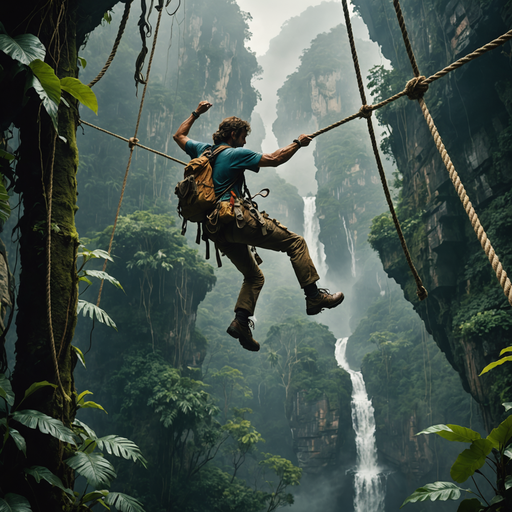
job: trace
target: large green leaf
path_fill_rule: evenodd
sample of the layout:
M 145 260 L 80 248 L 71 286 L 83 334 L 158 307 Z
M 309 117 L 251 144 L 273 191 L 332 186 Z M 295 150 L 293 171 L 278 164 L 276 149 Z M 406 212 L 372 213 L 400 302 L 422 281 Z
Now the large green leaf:
M 86 368 L 85 359 L 85 357 L 83 353 L 78 347 L 71 345 L 71 349 L 75 351 L 76 353 L 78 358 L 84 367 L 85 368 Z
M 11 438 L 12 438 L 19 450 L 21 450 L 25 456 L 26 458 L 26 442 L 22 435 L 15 429 L 13 428 L 9 428 L 9 434 Z
M 130 460 L 136 461 L 139 460 L 146 468 L 146 462 L 139 448 L 135 443 L 128 439 L 114 435 L 109 435 L 95 440 L 100 450 L 105 450 L 110 454 Z
M 9 379 L 2 373 L 0 373 L 0 397 L 5 399 L 9 406 L 13 405 L 15 397 Z
M 461 502 L 457 510 L 457 512 L 479 512 L 485 508 L 478 499 L 474 498 L 470 499 L 466 499 Z
M 0 158 L 6 159 L 6 160 L 10 161 L 14 160 L 15 156 L 12 154 L 2 149 L 0 149 Z
M 57 387 L 57 385 L 49 382 L 47 381 L 39 381 L 41 382 L 36 382 L 31 385 L 25 392 L 24 397 L 20 403 L 20 404 L 27 398 L 40 388 L 49 386 L 54 388 L 55 390 Z
M 45 90 L 36 76 L 33 76 L 32 79 L 28 83 L 27 88 L 33 87 L 42 101 L 44 107 L 51 119 L 55 129 L 58 133 L 58 106 L 49 96 Z
M 116 492 L 111 492 L 105 497 L 105 502 L 110 506 L 114 507 L 121 512 L 144 512 L 143 504 L 134 498 L 128 495 L 122 493 Z
M 102 487 L 109 487 L 111 481 L 117 476 L 112 464 L 99 453 L 91 453 L 77 452 L 65 461 L 73 469 L 86 478 L 89 484 L 95 488 Z
M 93 401 L 86 401 L 80 404 L 80 408 L 92 408 L 99 409 L 103 411 L 108 414 L 106 410 L 99 404 Z
M 37 59 L 30 63 L 29 67 L 38 79 L 41 85 L 51 101 L 52 101 L 57 105 L 59 105 L 61 97 L 61 86 L 59 78 L 56 75 L 52 67 L 40 59 Z
M 0 512 L 33 512 L 28 501 L 25 497 L 12 493 L 7 493 L 4 498 L 0 498 Z
M 450 475 L 454 481 L 461 483 L 467 480 L 476 470 L 481 468 L 484 464 L 487 456 L 491 451 L 494 445 L 489 440 L 485 439 L 478 439 L 471 444 L 470 448 L 463 451 L 457 458 L 450 471 Z
M 51 417 L 39 411 L 33 410 L 23 410 L 21 411 L 17 411 L 12 415 L 13 419 L 26 426 L 33 429 L 38 429 L 43 433 L 47 433 L 64 442 L 76 445 L 75 437 L 72 431 L 59 420 Z
M 505 480 L 505 489 L 507 490 L 511 488 L 512 488 L 512 475 L 508 475 Z
M 421 502 L 429 500 L 434 501 L 438 500 L 443 501 L 460 499 L 461 491 L 472 492 L 468 489 L 463 489 L 459 487 L 451 482 L 435 482 L 419 488 L 405 500 L 401 507 L 402 508 L 405 504 L 410 503 Z
M 92 319 L 96 319 L 101 322 L 117 330 L 117 327 L 115 323 L 107 313 L 103 310 L 90 302 L 79 299 L 77 307 L 77 314 L 80 314 L 80 311 L 86 317 L 88 316 Z
M 89 426 L 77 419 L 75 419 L 72 425 L 84 430 L 83 431 L 86 433 L 86 437 L 84 434 L 80 433 L 80 436 L 84 439 L 88 438 L 96 440 L 97 438 L 96 434 Z
M 90 501 L 97 501 L 104 498 L 109 494 L 109 490 L 97 490 L 83 496 L 80 501 L 82 503 L 86 503 Z
M 87 249 L 85 246 L 81 245 L 78 253 L 78 257 L 84 257 L 86 260 L 99 258 L 102 259 L 106 259 L 112 262 L 114 261 L 112 257 L 108 254 L 108 252 L 101 249 L 91 250 Z
M 500 450 L 504 449 L 508 442 L 512 437 L 512 416 L 509 416 L 496 428 L 491 431 L 487 438 L 493 445 L 496 449 Z
M 512 361 L 512 356 L 509 356 L 502 358 L 489 364 L 485 367 L 484 368 L 479 375 L 480 376 L 495 368 L 496 367 L 501 365 L 505 363 L 505 362 Z
M 416 435 L 435 433 L 444 438 L 450 441 L 463 442 L 473 442 L 474 440 L 481 439 L 481 435 L 479 433 L 467 428 L 451 424 L 446 425 L 440 424 L 429 427 Z
M 60 478 L 51 472 L 48 468 L 40 466 L 34 466 L 25 469 L 25 473 L 33 476 L 38 484 L 41 480 L 45 480 L 53 486 L 57 487 L 63 491 L 70 496 L 74 502 L 74 494 L 72 490 L 64 486 Z
M 97 115 L 98 110 L 98 105 L 96 95 L 89 86 L 83 84 L 78 78 L 66 77 L 60 80 L 62 90 L 66 91 L 78 100 L 82 104 L 90 109 Z
M 89 276 L 108 281 L 109 282 L 118 288 L 124 291 L 122 286 L 119 281 L 110 275 L 106 272 L 97 270 L 86 270 L 84 271 L 85 275 Z
M 23 64 L 28 65 L 36 59 L 44 60 L 46 54 L 46 50 L 44 46 L 37 37 L 31 34 L 22 34 L 12 38 L 6 34 L 0 34 L 0 51 L 2 51 L 8 55 L 13 59 L 18 61 Z

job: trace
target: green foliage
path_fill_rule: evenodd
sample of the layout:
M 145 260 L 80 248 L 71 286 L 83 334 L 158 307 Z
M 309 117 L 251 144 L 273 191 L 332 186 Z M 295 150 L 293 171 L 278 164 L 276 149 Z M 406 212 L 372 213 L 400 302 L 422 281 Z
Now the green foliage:
M 403 506 L 408 503 L 422 502 L 428 500 L 434 501 L 438 500 L 442 501 L 451 500 L 455 500 L 460 499 L 461 491 L 469 492 L 471 490 L 463 489 L 450 482 L 434 482 L 436 483 L 429 484 L 419 488 L 410 496 L 406 499 L 402 505 Z
M 74 502 L 74 495 L 72 489 L 65 488 L 60 478 L 53 474 L 51 471 L 44 467 L 40 466 L 33 466 L 25 469 L 25 473 L 32 476 L 36 481 L 37 484 L 42 480 L 46 481 L 53 486 L 57 487 L 67 494 Z
M 93 320 L 97 320 L 102 323 L 117 330 L 117 326 L 110 316 L 102 309 L 95 305 L 85 300 L 79 299 L 77 303 L 77 314 L 82 313 L 84 317 L 88 316 Z
M 0 512 L 33 512 L 28 501 L 25 497 L 12 493 L 7 493 L 4 498 L 0 498 Z
M 491 363 L 484 368 L 479 375 L 480 376 L 485 373 L 486 373 L 490 370 L 508 361 L 512 361 L 512 356 L 507 356 Z M 500 356 L 501 356 L 506 353 L 512 351 L 512 347 L 507 347 L 500 352 Z
M 477 336 L 482 337 L 486 337 L 499 330 L 503 330 L 508 331 L 512 326 L 512 317 L 507 311 L 491 309 L 486 311 L 479 312 L 468 320 L 460 325 L 458 335 L 462 337 Z

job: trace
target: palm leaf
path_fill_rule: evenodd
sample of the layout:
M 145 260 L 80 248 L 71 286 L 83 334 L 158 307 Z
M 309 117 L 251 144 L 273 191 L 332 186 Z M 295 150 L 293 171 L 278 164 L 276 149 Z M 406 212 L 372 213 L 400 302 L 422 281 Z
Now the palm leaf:
M 91 453 L 77 452 L 65 461 L 73 469 L 86 478 L 88 483 L 95 488 L 109 486 L 111 481 L 117 476 L 112 464 L 99 453 Z
M 100 322 L 112 327 L 117 331 L 117 327 L 115 323 L 107 313 L 103 310 L 90 302 L 79 299 L 77 307 L 77 314 L 83 313 L 83 316 L 87 317 L 88 316 L 92 319 L 96 319 Z
M 38 429 L 43 433 L 49 434 L 61 441 L 75 445 L 76 446 L 75 437 L 72 431 L 59 420 L 51 417 L 39 411 L 33 410 L 24 410 L 20 411 L 16 411 L 11 418 L 32 429 Z
M 0 512 L 33 512 L 28 501 L 25 497 L 12 493 L 7 493 L 4 498 L 0 498 Z
M 74 494 L 72 490 L 64 487 L 60 478 L 51 472 L 48 468 L 40 466 L 34 466 L 25 469 L 25 473 L 30 475 L 34 477 L 38 484 L 41 480 L 45 480 L 53 486 L 57 487 L 63 491 L 70 496 L 74 502 Z
M 84 272 L 86 276 L 89 276 L 108 281 L 109 282 L 118 288 L 124 291 L 123 287 L 122 286 L 119 281 L 110 275 L 106 272 L 101 271 L 97 270 L 85 270 Z
M 461 491 L 472 492 L 468 489 L 462 489 L 453 483 L 451 482 L 434 482 L 419 488 L 405 500 L 401 507 L 408 503 L 422 502 L 428 500 L 434 501 L 438 500 L 443 501 L 460 499 Z
M 147 462 L 144 458 L 139 448 L 135 443 L 128 439 L 114 435 L 109 435 L 96 439 L 99 450 L 105 450 L 110 454 L 112 454 L 118 457 L 122 457 L 128 460 L 133 460 L 134 462 L 138 460 L 146 467 Z
M 142 503 L 130 496 L 122 493 L 114 492 L 110 492 L 105 499 L 106 504 L 114 507 L 121 512 L 145 512 Z

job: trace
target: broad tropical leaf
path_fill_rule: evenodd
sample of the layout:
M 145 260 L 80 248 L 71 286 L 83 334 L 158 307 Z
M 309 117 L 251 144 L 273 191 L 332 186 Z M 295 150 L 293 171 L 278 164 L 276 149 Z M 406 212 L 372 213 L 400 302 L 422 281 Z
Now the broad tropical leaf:
M 487 438 L 493 445 L 495 449 L 501 450 L 506 447 L 508 442 L 512 437 L 512 416 L 509 416 L 496 428 L 491 431 Z
M 90 87 L 82 83 L 78 78 L 66 77 L 60 80 L 61 88 L 73 96 L 82 104 L 90 109 L 97 115 L 98 110 L 98 105 L 96 96 Z
M 95 488 L 102 487 L 109 487 L 111 481 L 117 476 L 112 464 L 99 453 L 91 453 L 77 452 L 65 461 L 73 469 L 86 478 L 89 484 Z
M 22 435 L 15 429 L 13 428 L 9 428 L 9 434 L 11 438 L 12 438 L 19 450 L 21 450 L 25 456 L 26 458 L 26 442 Z
M 457 458 L 450 471 L 450 475 L 454 481 L 461 483 L 467 480 L 476 470 L 481 468 L 484 464 L 487 456 L 491 451 L 494 445 L 488 439 L 478 439 L 471 444 L 470 448 L 463 451 Z
M 15 156 L 12 154 L 2 149 L 0 149 L 0 158 L 2 158 L 10 161 L 14 160 Z
M 512 488 L 512 475 L 508 475 L 505 480 L 505 489 L 507 490 L 511 488 Z
M 108 414 L 108 412 L 99 404 L 95 402 L 91 401 L 87 401 L 80 404 L 80 408 L 94 408 L 99 409 L 103 411 Z
M 510 411 L 508 410 L 512 409 L 512 402 L 506 402 L 502 404 L 504 406 L 505 410 L 506 411 Z
M 40 59 L 33 60 L 29 66 L 33 73 L 38 79 L 45 92 L 50 100 L 57 105 L 59 105 L 61 98 L 61 84 L 52 67 Z
M 130 460 L 136 461 L 138 460 L 146 467 L 147 462 L 144 458 L 139 448 L 135 443 L 128 439 L 114 435 L 109 435 L 95 440 L 96 441 L 100 450 L 105 450 L 110 454 Z
M 87 259 L 87 260 L 92 259 L 100 258 L 101 259 L 106 259 L 112 262 L 114 261 L 112 257 L 107 253 L 109 252 L 99 249 L 93 250 L 89 250 L 83 246 L 80 246 L 80 249 L 78 253 L 78 257 L 83 257 Z
M 58 388 L 56 384 L 50 383 L 47 381 L 39 381 L 41 382 L 36 382 L 31 385 L 25 392 L 24 397 L 20 403 L 20 404 L 27 398 L 40 388 L 49 386 L 54 388 L 54 389 Z
M 97 437 L 95 433 L 89 426 L 77 419 L 75 419 L 73 423 L 73 426 L 79 427 L 79 428 L 84 430 L 86 433 L 88 438 L 92 439 L 96 439 Z M 82 436 L 83 438 L 83 434 L 79 434 Z
M 451 482 L 435 482 L 419 488 L 405 500 L 401 507 L 401 508 L 408 503 L 422 502 L 429 500 L 434 501 L 438 500 L 442 501 L 459 499 L 462 491 L 471 492 L 471 490 L 461 488 Z
M 52 485 L 57 487 L 63 491 L 70 496 L 74 502 L 74 494 L 72 490 L 64 486 L 60 478 L 51 472 L 48 468 L 40 466 L 34 466 L 25 469 L 25 473 L 26 473 L 34 477 L 38 484 L 42 479 L 46 481 Z
M 83 496 L 80 501 L 82 503 L 86 503 L 90 501 L 97 501 L 104 498 L 109 494 L 109 490 L 97 490 Z
M 0 498 L 0 512 L 33 512 L 28 501 L 25 497 L 12 493 L 7 493 L 4 498 Z
M 45 90 L 38 78 L 34 76 L 27 82 L 26 89 L 33 87 L 37 93 L 41 100 L 46 111 L 50 117 L 55 129 L 58 133 L 58 104 L 53 101 Z
M 512 356 L 507 356 L 491 363 L 486 366 L 479 375 L 480 376 L 486 373 L 492 369 L 505 363 L 505 362 L 512 361 Z
M 457 512 L 478 512 L 483 509 L 485 508 L 478 499 L 474 498 L 470 499 L 466 499 L 461 502 L 457 510 Z
M 4 398 L 10 407 L 13 405 L 15 397 L 9 380 L 2 372 L 0 375 L 0 397 Z
M 82 403 L 85 397 L 85 396 L 94 394 L 88 390 L 86 390 L 79 394 L 76 400 L 77 404 L 78 404 Z
M 72 431 L 59 420 L 51 417 L 39 411 L 33 410 L 23 410 L 21 411 L 17 411 L 12 415 L 13 419 L 30 428 L 34 429 L 38 429 L 43 433 L 47 433 L 64 442 L 76 445 L 75 437 Z
M 435 433 L 444 438 L 450 441 L 465 442 L 473 442 L 474 440 L 481 439 L 481 435 L 479 433 L 467 428 L 451 424 L 446 425 L 440 424 L 429 427 L 415 435 Z
M 88 316 L 92 319 L 96 319 L 101 322 L 117 330 L 117 326 L 108 314 L 103 310 L 90 302 L 79 299 L 77 307 L 77 314 L 80 314 L 80 311 L 86 317 Z
M 36 59 L 44 60 L 46 54 L 46 50 L 44 46 L 37 37 L 31 34 L 22 34 L 12 38 L 6 34 L 0 34 L 0 51 L 2 51 L 8 55 L 13 59 L 18 61 L 23 64 L 28 65 Z
M 113 506 L 121 512 L 144 512 L 143 504 L 131 496 L 121 493 L 115 492 L 111 492 L 106 496 L 105 501 L 109 506 Z
M 512 445 L 509 445 L 504 451 L 504 455 L 510 459 L 512 459 Z
M 124 291 L 122 286 L 119 281 L 110 275 L 106 272 L 101 271 L 97 270 L 85 270 L 84 272 L 86 276 L 89 276 L 108 281 L 118 288 Z
M 72 351 L 73 349 L 76 353 L 78 358 L 86 369 L 85 358 L 83 353 L 78 347 L 71 345 Z

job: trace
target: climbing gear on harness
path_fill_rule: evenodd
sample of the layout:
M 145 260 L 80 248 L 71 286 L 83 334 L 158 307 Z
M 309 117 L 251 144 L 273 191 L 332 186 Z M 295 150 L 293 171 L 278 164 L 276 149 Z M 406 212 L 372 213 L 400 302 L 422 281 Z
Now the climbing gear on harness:
M 260 350 L 260 346 L 258 342 L 252 337 L 251 327 L 255 328 L 254 327 L 254 323 L 250 320 L 248 321 L 248 325 L 246 326 L 243 325 L 235 318 L 231 323 L 226 332 L 234 338 L 239 340 L 239 342 L 244 349 L 255 352 Z
M 306 297 L 306 311 L 307 315 L 315 315 L 319 313 L 324 309 L 330 309 L 335 307 L 342 303 L 344 299 L 344 295 L 341 291 L 331 295 L 327 289 L 318 289 L 318 294 L 313 298 Z

